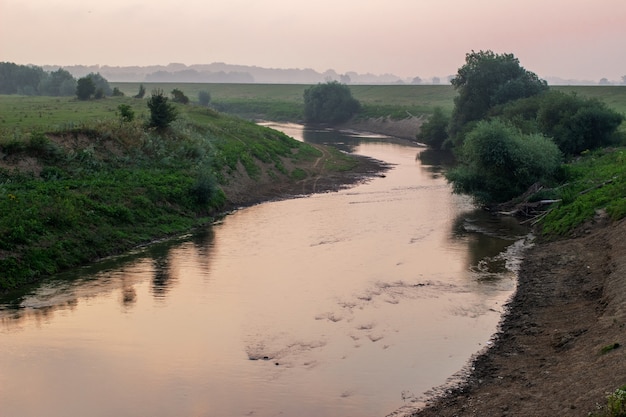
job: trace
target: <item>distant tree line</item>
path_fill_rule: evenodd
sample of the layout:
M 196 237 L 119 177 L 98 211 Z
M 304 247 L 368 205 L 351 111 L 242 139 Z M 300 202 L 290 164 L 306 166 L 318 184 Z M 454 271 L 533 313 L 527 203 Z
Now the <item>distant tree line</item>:
M 76 90 L 77 81 L 68 71 L 61 69 L 50 72 L 45 72 L 42 68 L 35 66 L 18 65 L 14 63 L 6 62 L 0 62 L 0 94 L 42 95 L 51 96 L 71 96 L 75 94 Z
M 99 98 L 115 95 L 124 95 L 117 89 L 112 89 L 106 79 L 98 73 L 91 73 L 77 80 L 67 71 L 61 68 L 55 71 L 48 72 L 37 66 L 23 65 L 7 62 L 0 62 L 0 94 L 11 94 L 49 96 L 76 96 L 80 99 Z
M 562 160 L 591 150 L 624 142 L 624 136 L 618 129 L 625 117 L 598 100 L 550 90 L 546 82 L 522 67 L 512 54 L 496 54 L 491 51 L 473 51 L 466 55 L 466 62 L 451 81 L 458 93 L 452 113 L 446 114 L 437 107 L 418 135 L 418 140 L 432 147 L 453 150 L 459 164 L 445 174 L 455 191 L 473 196 L 477 202 L 486 205 L 506 201 L 523 193 L 533 184 L 558 181 Z

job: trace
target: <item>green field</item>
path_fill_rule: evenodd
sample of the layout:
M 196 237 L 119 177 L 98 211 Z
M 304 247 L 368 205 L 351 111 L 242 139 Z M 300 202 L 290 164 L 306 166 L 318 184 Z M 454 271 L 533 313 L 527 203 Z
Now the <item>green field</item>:
M 118 87 L 127 97 L 112 97 L 102 100 L 79 101 L 72 97 L 0 96 L 0 130 L 19 128 L 26 130 L 57 130 L 96 120 L 117 118 L 117 107 L 121 104 L 131 104 L 138 118 L 147 117 L 148 112 L 145 101 L 131 98 L 138 92 L 140 83 L 111 83 L 112 87 Z M 182 90 L 190 99 L 192 103 L 197 103 L 199 91 L 209 91 L 212 99 L 211 104 L 221 111 L 236 114 L 249 119 L 263 119 L 283 121 L 301 121 L 303 112 L 303 94 L 308 85 L 283 84 L 210 84 L 180 83 L 144 83 L 148 96 L 153 89 L 160 89 L 169 94 L 175 88 Z M 360 117 L 384 117 L 403 118 L 409 115 L 430 114 L 435 107 L 440 107 L 447 112 L 452 112 L 456 93 L 452 86 L 446 85 L 351 85 L 350 88 L 355 98 L 363 104 L 363 111 Z M 626 86 L 554 86 L 553 89 L 599 99 L 618 112 L 626 114 Z

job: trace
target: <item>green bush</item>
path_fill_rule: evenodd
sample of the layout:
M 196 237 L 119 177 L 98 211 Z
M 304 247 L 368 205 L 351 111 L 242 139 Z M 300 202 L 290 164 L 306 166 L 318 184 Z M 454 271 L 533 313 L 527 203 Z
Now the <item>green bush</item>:
M 506 201 L 523 193 L 535 182 L 549 182 L 554 180 L 561 162 L 561 154 L 555 144 L 543 136 L 536 134 L 527 135 L 505 122 L 496 119 L 491 121 L 481 121 L 467 136 L 458 154 L 459 166 L 447 172 L 446 177 L 452 184 L 455 192 L 472 195 L 477 202 L 484 205 Z
M 207 106 L 210 104 L 211 100 L 211 96 L 209 92 L 205 90 L 203 90 L 198 92 L 198 98 L 199 104 L 203 106 Z
M 418 140 L 432 148 L 438 149 L 441 148 L 448 137 L 447 129 L 450 118 L 444 114 L 441 107 L 436 107 L 428 120 L 420 126 L 420 131 L 417 136 Z
M 618 113 L 610 109 L 603 103 L 595 99 L 587 99 L 558 92 L 552 92 L 542 98 L 537 114 L 537 122 L 539 130 L 547 136 L 551 136 L 563 153 L 567 155 L 575 155 L 587 150 L 591 150 L 614 143 L 616 139 L 616 132 L 624 117 Z
M 507 120 L 526 133 L 540 133 L 551 138 L 559 147 L 563 154 L 568 156 L 577 155 L 585 151 L 616 144 L 622 141 L 618 129 L 625 117 L 609 108 L 602 102 L 596 99 L 585 98 L 556 91 L 551 91 L 540 95 L 516 101 L 493 109 L 489 114 L 493 117 L 500 117 Z
M 159 89 L 155 89 L 152 94 L 147 104 L 150 111 L 150 117 L 149 126 L 158 129 L 165 129 L 176 119 L 177 115 L 176 109 L 172 104 L 168 102 L 168 98 L 164 95 L 163 91 Z

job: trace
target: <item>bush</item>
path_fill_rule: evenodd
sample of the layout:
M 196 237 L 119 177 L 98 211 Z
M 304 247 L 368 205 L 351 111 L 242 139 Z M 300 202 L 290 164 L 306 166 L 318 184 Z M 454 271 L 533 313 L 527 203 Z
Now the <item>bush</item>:
M 188 104 L 189 103 L 189 99 L 182 91 L 178 89 L 174 89 L 171 93 L 173 98 L 172 97 L 173 102 L 184 104 Z
M 360 110 L 360 103 L 354 99 L 348 86 L 335 81 L 310 87 L 305 90 L 304 95 L 304 114 L 306 122 L 319 123 L 339 123 L 347 121 Z
M 582 152 L 619 143 L 621 139 L 619 135 L 618 128 L 624 119 L 622 115 L 609 108 L 602 102 L 596 99 L 590 99 L 579 97 L 574 94 L 567 94 L 555 91 L 551 91 L 544 94 L 529 98 L 516 101 L 500 107 L 492 109 L 491 116 L 498 116 L 509 121 L 526 133 L 536 132 L 552 138 L 562 152 L 567 156 L 577 155 Z
M 592 150 L 616 142 L 616 132 L 625 117 L 610 109 L 603 103 L 595 99 L 586 99 L 558 92 L 553 92 L 543 97 L 537 115 L 537 122 L 539 130 L 546 135 L 552 137 L 563 153 L 567 155 L 575 155 L 587 150 Z
M 560 151 L 552 141 L 539 134 L 524 134 L 514 127 L 496 119 L 491 121 L 482 121 L 467 135 L 459 153 L 459 166 L 447 172 L 446 177 L 453 185 L 454 192 L 468 194 L 474 197 L 477 202 L 484 205 L 507 201 L 523 193 L 535 182 L 551 182 L 557 173 L 561 160 Z
M 441 148 L 448 137 L 447 128 L 450 118 L 445 115 L 440 107 L 436 107 L 430 118 L 421 126 L 420 131 L 417 136 L 418 140 L 432 148 L 438 149 Z
M 168 98 L 164 94 L 162 90 L 158 89 L 153 91 L 147 104 L 150 110 L 150 116 L 149 127 L 160 129 L 166 129 L 175 119 L 176 121 L 177 113 L 176 109 L 172 104 L 168 102 Z
M 119 116 L 121 122 L 131 122 L 135 119 L 135 114 L 131 106 L 127 104 L 120 104 L 118 107 Z
M 142 85 L 144 84 L 140 84 L 138 92 L 134 97 L 134 98 L 143 99 L 145 95 L 146 91 L 145 87 Z
M 211 100 L 211 96 L 209 92 L 203 90 L 198 93 L 198 98 L 199 104 L 203 106 L 207 106 L 210 104 Z

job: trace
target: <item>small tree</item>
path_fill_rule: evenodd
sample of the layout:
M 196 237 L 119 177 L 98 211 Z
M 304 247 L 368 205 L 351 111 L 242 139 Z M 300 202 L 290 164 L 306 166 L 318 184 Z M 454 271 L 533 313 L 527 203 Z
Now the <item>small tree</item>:
M 77 81 L 76 94 L 79 100 L 88 100 L 96 91 L 96 87 L 91 77 L 87 76 L 81 78 Z
M 338 123 L 345 122 L 357 113 L 360 109 L 360 104 L 352 95 L 349 87 L 336 81 L 331 81 L 324 84 L 320 84 L 307 88 L 304 93 L 304 102 L 305 106 L 304 113 L 306 121 L 316 123 Z
M 187 104 L 189 103 L 189 99 L 182 91 L 178 89 L 174 89 L 171 93 L 173 98 L 172 99 L 174 102 L 183 104 Z
M 131 122 L 134 120 L 135 114 L 131 106 L 127 104 L 120 104 L 118 107 L 119 116 L 122 123 L 127 122 Z
M 207 106 L 209 105 L 211 100 L 211 96 L 209 92 L 203 90 L 198 93 L 198 100 L 201 106 Z
M 87 76 L 91 78 L 97 90 L 101 90 L 101 98 L 105 96 L 112 96 L 112 89 L 109 84 L 107 80 L 99 73 L 91 73 Z
M 163 91 L 159 89 L 154 89 L 147 104 L 150 111 L 150 117 L 149 126 L 160 130 L 167 128 L 175 119 L 176 121 L 177 113 L 176 108 L 169 102 Z
M 134 98 L 143 99 L 145 95 L 146 91 L 145 86 L 144 88 L 143 84 L 140 84 L 138 93 L 134 97 Z

